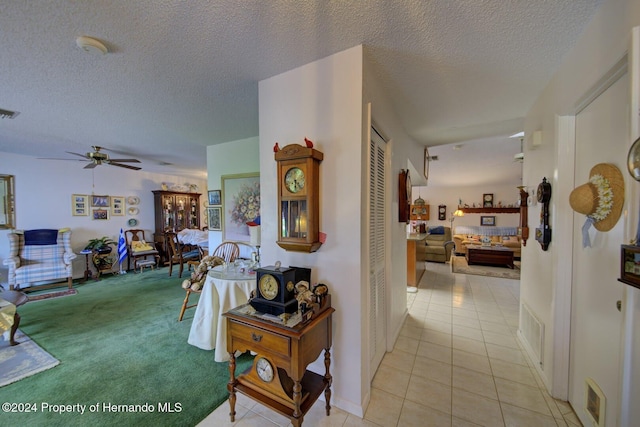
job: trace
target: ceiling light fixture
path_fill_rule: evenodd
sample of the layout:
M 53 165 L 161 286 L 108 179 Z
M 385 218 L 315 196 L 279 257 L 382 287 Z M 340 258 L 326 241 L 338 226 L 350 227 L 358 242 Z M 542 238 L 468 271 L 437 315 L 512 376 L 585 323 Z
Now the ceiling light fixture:
M 100 54 L 104 54 L 108 53 L 108 49 L 105 44 L 98 40 L 87 36 L 80 36 L 76 39 L 76 43 L 78 47 L 87 52 L 92 53 Z

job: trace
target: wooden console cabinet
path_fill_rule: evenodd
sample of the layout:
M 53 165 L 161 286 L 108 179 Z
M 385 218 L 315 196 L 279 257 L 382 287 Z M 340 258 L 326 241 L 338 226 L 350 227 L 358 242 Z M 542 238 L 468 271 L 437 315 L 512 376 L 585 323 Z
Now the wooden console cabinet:
M 186 228 L 196 229 L 200 229 L 200 194 L 159 190 L 153 191 L 154 197 L 155 223 L 154 241 L 161 255 L 161 262 L 165 262 L 169 259 L 165 238 L 165 231 L 169 231 L 178 232 Z
M 425 253 L 419 248 L 425 245 L 426 233 L 422 234 L 410 234 L 407 238 L 407 286 L 417 287 L 425 271 Z
M 239 392 L 289 418 L 294 427 L 301 427 L 305 415 L 323 391 L 325 393 L 326 415 L 330 414 L 331 383 L 330 366 L 330 349 L 332 345 L 332 318 L 333 308 L 328 307 L 306 323 L 297 325 L 290 328 L 249 315 L 243 314 L 235 309 L 224 314 L 227 324 L 227 347 L 230 357 L 229 366 L 230 380 L 228 384 L 231 423 L 235 421 L 236 392 Z M 256 353 L 253 365 L 237 377 L 235 375 L 236 364 L 234 355 L 236 351 L 244 352 L 251 351 Z M 324 376 L 306 370 L 307 366 L 318 358 L 324 349 L 324 362 L 326 370 Z M 264 366 L 272 370 L 272 378 L 265 381 Z

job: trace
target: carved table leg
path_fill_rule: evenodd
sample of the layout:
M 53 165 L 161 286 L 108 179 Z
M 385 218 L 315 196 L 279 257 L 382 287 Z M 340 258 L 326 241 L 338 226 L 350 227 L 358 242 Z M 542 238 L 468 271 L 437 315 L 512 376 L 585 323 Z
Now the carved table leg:
M 300 427 L 302 423 L 302 414 L 300 409 L 301 401 L 301 394 L 302 396 L 301 389 L 302 391 L 301 381 L 295 380 L 293 387 L 293 400 L 294 404 L 293 419 L 291 419 L 292 424 L 296 427 Z
M 20 321 L 20 317 L 16 310 L 14 317 L 14 322 L 10 330 L 10 345 L 13 346 L 18 345 L 19 343 L 15 341 L 15 334 L 18 328 Z
M 230 421 L 233 422 L 235 421 L 235 414 L 236 394 L 235 387 L 237 383 L 235 376 L 235 370 L 236 366 L 235 353 L 229 353 L 230 356 L 229 363 L 230 380 L 227 386 L 229 392 L 230 416 Z
M 324 360 L 326 372 L 325 373 L 324 379 L 327 385 L 324 392 L 325 396 L 325 401 L 326 405 L 325 407 L 326 411 L 326 415 L 329 416 L 331 407 L 330 405 L 331 393 L 332 377 L 330 373 L 330 369 L 331 357 L 329 347 L 325 351 L 325 356 Z

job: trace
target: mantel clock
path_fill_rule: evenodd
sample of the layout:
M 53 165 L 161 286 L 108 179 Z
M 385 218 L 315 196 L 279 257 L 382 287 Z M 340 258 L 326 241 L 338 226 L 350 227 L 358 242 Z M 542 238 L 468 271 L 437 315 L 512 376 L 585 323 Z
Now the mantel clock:
M 285 313 L 294 313 L 298 308 L 298 302 L 295 297 L 296 269 L 291 267 L 287 268 L 282 268 L 278 265 L 256 269 L 257 276 L 256 281 L 257 286 L 256 295 L 250 302 L 251 306 L 259 312 L 278 316 Z
M 323 158 L 323 153 L 313 148 L 291 143 L 275 153 L 275 159 L 277 163 L 278 187 L 278 207 L 279 227 L 277 244 L 285 250 L 303 252 L 316 252 L 322 244 L 319 239 L 319 165 Z

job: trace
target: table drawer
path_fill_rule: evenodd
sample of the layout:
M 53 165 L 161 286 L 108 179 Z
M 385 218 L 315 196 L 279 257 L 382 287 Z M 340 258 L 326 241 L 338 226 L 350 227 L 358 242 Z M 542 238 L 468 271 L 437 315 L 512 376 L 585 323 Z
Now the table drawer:
M 250 344 L 251 348 L 257 351 L 263 350 L 266 352 L 275 353 L 286 357 L 290 357 L 290 341 L 288 337 L 279 335 L 260 329 L 231 321 L 229 325 L 232 338 L 240 340 Z

